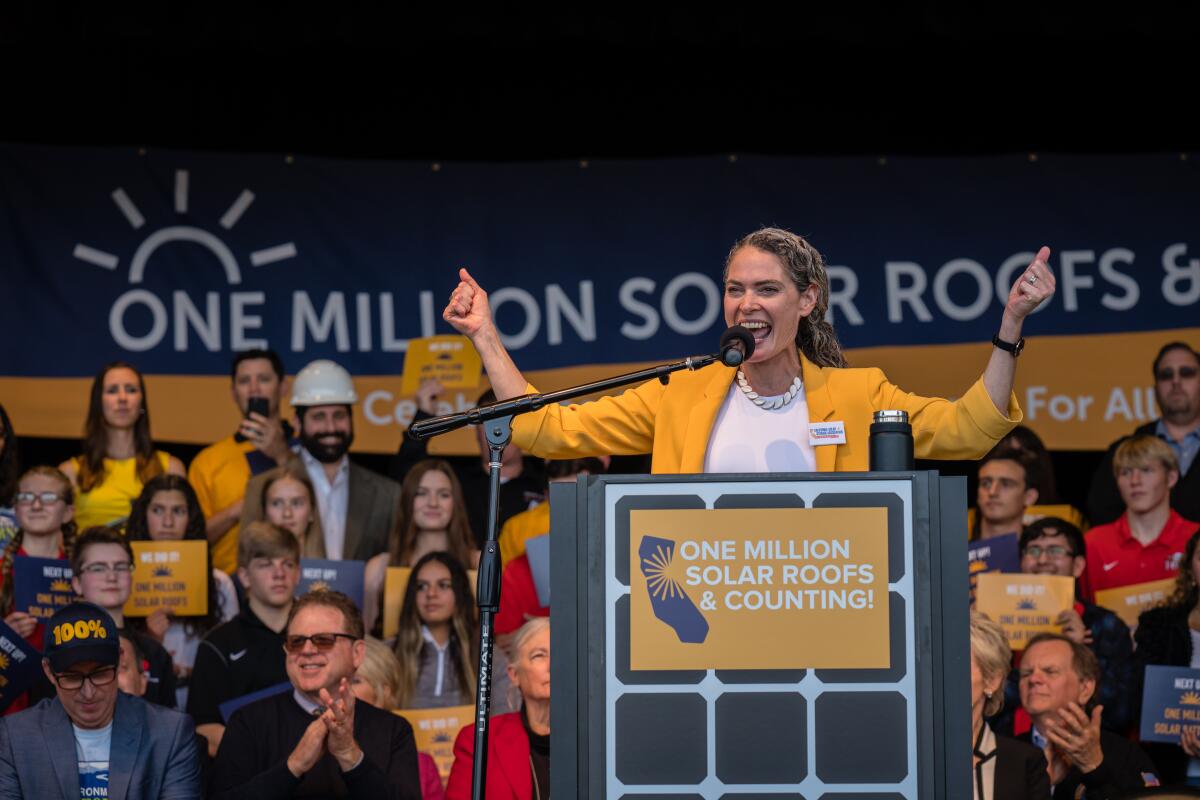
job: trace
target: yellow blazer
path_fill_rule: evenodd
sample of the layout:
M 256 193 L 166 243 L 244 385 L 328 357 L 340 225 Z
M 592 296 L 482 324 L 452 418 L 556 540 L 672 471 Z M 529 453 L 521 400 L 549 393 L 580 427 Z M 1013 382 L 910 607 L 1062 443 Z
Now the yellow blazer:
M 715 364 L 696 371 L 675 373 L 666 387 L 654 379 L 621 394 L 581 404 L 550 406 L 515 419 L 513 441 L 529 454 L 545 458 L 560 459 L 609 454 L 651 453 L 653 474 L 703 473 L 705 456 L 715 420 L 735 376 L 735 369 Z M 898 409 L 907 411 L 913 428 L 915 452 L 917 458 L 956 460 L 981 458 L 1023 418 L 1015 394 L 1011 394 L 1006 415 L 995 408 L 980 379 L 957 401 L 912 395 L 891 384 L 879 368 L 822 368 L 800 355 L 810 422 L 844 422 L 846 443 L 815 446 L 817 471 L 867 471 L 869 427 L 875 410 Z M 530 385 L 526 392 L 538 391 Z

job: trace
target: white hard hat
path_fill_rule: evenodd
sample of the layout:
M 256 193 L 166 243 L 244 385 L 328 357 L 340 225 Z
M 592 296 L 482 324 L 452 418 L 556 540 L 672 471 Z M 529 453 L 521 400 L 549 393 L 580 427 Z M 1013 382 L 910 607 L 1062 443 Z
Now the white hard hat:
M 293 383 L 292 407 L 305 407 L 323 405 L 345 405 L 354 404 L 358 399 L 349 373 L 342 367 L 333 361 L 322 359 L 311 362 L 298 373 Z

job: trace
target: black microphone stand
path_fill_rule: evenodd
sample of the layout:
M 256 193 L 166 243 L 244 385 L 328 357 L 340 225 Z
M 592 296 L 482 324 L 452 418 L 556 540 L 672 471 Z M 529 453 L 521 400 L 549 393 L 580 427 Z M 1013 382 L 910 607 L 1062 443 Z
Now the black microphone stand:
M 555 404 L 656 378 L 665 385 L 672 373 L 685 369 L 695 370 L 720 360 L 741 363 L 741 354 L 727 349 L 721 353 L 688 358 L 682 361 L 653 367 L 545 394 L 532 394 L 495 402 L 462 412 L 442 416 L 414 423 L 408 431 L 417 439 L 425 439 L 469 425 L 483 424 L 489 451 L 489 504 L 487 534 L 478 570 L 477 598 L 480 617 L 480 648 L 476 700 L 475 736 L 472 778 L 472 800 L 484 800 L 491 699 L 494 615 L 499 610 L 501 567 L 498 543 L 500 478 L 502 454 L 511 437 L 511 423 L 514 416 L 535 411 L 549 404 Z

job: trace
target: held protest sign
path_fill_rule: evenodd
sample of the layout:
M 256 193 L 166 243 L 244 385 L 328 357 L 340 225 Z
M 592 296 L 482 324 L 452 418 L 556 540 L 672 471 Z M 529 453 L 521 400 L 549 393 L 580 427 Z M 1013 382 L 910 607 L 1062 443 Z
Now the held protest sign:
M 365 561 L 343 561 L 319 559 L 302 559 L 300 563 L 301 578 L 296 591 L 297 597 L 318 588 L 330 589 L 346 594 L 361 610 L 364 600 Z
M 393 711 L 407 720 L 412 726 L 417 750 L 428 754 L 435 760 L 443 785 L 447 781 L 454 762 L 454 742 L 460 730 L 465 726 L 474 723 L 475 706 L 455 706 L 431 709 L 404 709 Z
M 5 709 L 30 686 L 34 679 L 41 671 L 41 655 L 4 622 L 0 620 L 0 713 Z
M 447 389 L 474 388 L 480 383 L 482 365 L 480 357 L 467 338 L 459 335 L 439 335 L 409 341 L 405 357 L 400 392 L 404 395 L 414 395 L 423 380 L 430 378 L 436 379 Z
M 969 545 L 968 554 L 969 571 L 971 575 L 983 572 L 1015 573 L 1019 571 L 1018 536 L 1016 532 L 974 541 Z
M 1184 667 L 1149 665 L 1145 669 L 1140 735 L 1141 741 L 1180 743 L 1183 728 L 1200 729 L 1200 670 Z
M 1136 627 L 1140 613 L 1166 600 L 1175 589 L 1176 578 L 1167 578 L 1158 580 L 1098 591 L 1095 595 L 1095 603 L 1114 612 L 1131 628 Z
M 72 572 L 67 560 L 22 556 L 13 560 L 14 601 L 13 610 L 22 610 L 39 619 L 48 619 L 59 609 L 71 603 L 76 598 L 71 584 Z
M 1061 626 L 1055 621 L 1061 612 L 1073 607 L 1075 580 L 1069 577 L 1027 574 L 984 573 L 977 576 L 976 609 L 1003 627 L 1013 651 L 1024 649 L 1028 640 L 1041 632 L 1061 632 Z
M 208 614 L 208 605 L 207 542 L 196 540 L 178 541 L 130 541 L 134 554 L 134 569 L 131 594 L 123 609 L 124 615 L 130 617 L 145 617 L 162 608 L 176 616 L 202 616 Z
M 636 670 L 715 669 L 882 668 L 890 667 L 886 508 L 833 508 L 829 509 L 753 509 L 636 510 L 631 512 L 631 667 Z

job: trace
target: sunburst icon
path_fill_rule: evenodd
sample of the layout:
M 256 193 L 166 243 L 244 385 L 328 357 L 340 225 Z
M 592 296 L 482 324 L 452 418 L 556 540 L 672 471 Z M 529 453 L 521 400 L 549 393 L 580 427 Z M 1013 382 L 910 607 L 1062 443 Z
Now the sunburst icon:
M 1031 598 L 1018 600 L 1017 609 L 1024 611 L 1031 611 L 1037 609 L 1037 604 L 1035 600 Z
M 10 664 L 10 659 L 6 654 L 0 653 L 0 671 L 8 668 Z
M 1200 705 L 1200 693 L 1194 691 L 1190 691 L 1184 693 L 1180 698 L 1180 705 L 1191 706 Z
M 172 577 L 173 573 L 169 567 L 165 565 L 161 565 L 154 568 L 151 574 L 155 577 Z
M 73 591 L 70 582 L 64 579 L 56 579 L 50 583 L 50 590 L 53 592 L 67 593 Z
M 318 580 L 309 585 L 308 591 L 329 591 L 333 589 L 328 582 L 322 580 Z
M 642 571 L 646 578 L 648 588 L 652 596 L 661 599 L 668 599 L 687 596 L 672 571 L 674 548 L 663 544 L 657 544 L 649 555 L 642 557 Z

